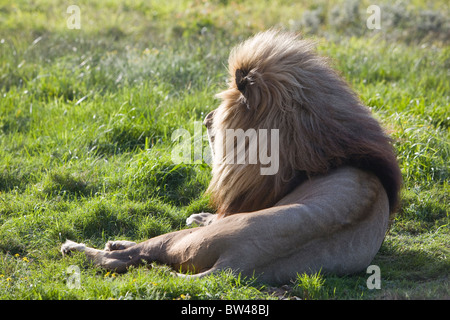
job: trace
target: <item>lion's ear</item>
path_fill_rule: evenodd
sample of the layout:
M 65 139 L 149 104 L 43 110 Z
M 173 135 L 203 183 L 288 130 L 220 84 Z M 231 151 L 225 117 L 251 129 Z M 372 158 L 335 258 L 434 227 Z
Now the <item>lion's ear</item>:
M 252 70 L 248 71 L 243 69 L 236 69 L 235 74 L 235 83 L 237 88 L 241 93 L 245 99 L 245 102 L 248 108 L 254 107 L 258 107 L 260 101 L 259 97 L 260 93 L 257 87 L 258 79 L 259 75 L 256 70 Z
M 245 90 L 250 79 L 247 77 L 248 73 L 248 71 L 245 71 L 240 69 L 236 69 L 235 74 L 235 82 L 238 89 L 242 94 L 245 94 Z

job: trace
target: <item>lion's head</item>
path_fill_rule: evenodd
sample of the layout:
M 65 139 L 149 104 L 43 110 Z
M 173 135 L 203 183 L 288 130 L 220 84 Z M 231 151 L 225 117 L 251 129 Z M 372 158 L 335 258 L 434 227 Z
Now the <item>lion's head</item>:
M 311 176 L 325 174 L 330 170 L 339 166 L 350 165 L 376 173 L 388 194 L 391 213 L 397 205 L 401 176 L 396 157 L 388 137 L 366 107 L 361 102 L 345 81 L 329 66 L 328 60 L 316 54 L 312 43 L 293 34 L 270 30 L 258 34 L 234 48 L 229 56 L 229 88 L 217 95 L 223 102 L 207 120 L 211 136 L 215 137 L 211 144 L 214 152 L 212 178 L 207 191 L 221 216 L 258 210 L 272 206 L 301 182 Z M 264 143 L 270 151 L 274 143 L 278 143 L 279 161 L 276 174 L 261 175 L 261 167 L 267 166 L 258 159 L 256 163 L 248 161 L 253 152 L 248 148 L 252 138 L 249 134 L 243 148 L 247 162 L 243 164 L 227 161 L 225 133 L 229 129 L 242 129 L 244 132 L 277 129 L 278 141 L 270 139 L 270 134 Z M 233 141 L 235 150 L 240 142 Z M 258 149 L 262 142 L 258 140 Z

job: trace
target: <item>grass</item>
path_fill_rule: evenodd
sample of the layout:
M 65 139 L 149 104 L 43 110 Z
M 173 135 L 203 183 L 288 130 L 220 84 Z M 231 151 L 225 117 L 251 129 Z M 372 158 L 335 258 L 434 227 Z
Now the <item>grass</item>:
M 416 0 L 393 3 L 381 1 L 382 27 L 379 31 L 365 28 L 367 3 L 349 0 L 328 2 L 192 1 L 130 2 L 113 0 L 100 3 L 76 2 L 81 10 L 81 29 L 67 29 L 67 4 L 62 1 L 0 2 L 0 299 L 269 299 L 296 297 L 306 299 L 448 299 L 450 295 L 449 178 L 450 62 L 448 3 L 438 0 L 432 5 Z M 380 251 L 373 262 L 381 269 L 381 289 L 368 290 L 366 281 L 370 274 L 362 273 L 347 277 L 319 274 L 309 276 L 300 275 L 279 294 L 256 279 L 243 279 L 228 272 L 198 280 L 188 281 L 173 277 L 164 266 L 132 268 L 127 274 L 112 274 L 91 265 L 80 255 L 62 259 L 58 247 L 67 238 L 101 248 L 107 240 L 126 239 L 139 241 L 185 227 L 184 220 L 192 213 L 211 210 L 203 193 L 211 176 L 208 164 L 175 164 L 171 161 L 172 131 L 183 127 L 193 133 L 195 123 L 219 103 L 213 96 L 225 86 L 227 57 L 231 47 L 250 34 L 274 26 L 302 32 L 317 41 L 318 52 L 333 58 L 334 64 L 392 135 L 403 174 L 402 206 Z M 70 266 L 78 266 L 80 273 L 80 288 L 70 288 Z

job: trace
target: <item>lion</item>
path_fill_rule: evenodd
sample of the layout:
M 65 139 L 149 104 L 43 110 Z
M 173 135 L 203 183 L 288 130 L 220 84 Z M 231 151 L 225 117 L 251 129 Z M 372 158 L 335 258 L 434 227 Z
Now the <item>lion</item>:
M 369 265 L 379 250 L 398 205 L 401 174 L 392 141 L 347 83 L 331 66 L 330 61 L 316 52 L 313 43 L 295 34 L 271 29 L 257 34 L 233 48 L 229 57 L 229 87 L 218 95 L 220 106 L 206 116 L 205 121 L 213 156 L 211 181 L 206 191 L 217 213 L 196 213 L 187 219 L 188 224 L 197 224 L 197 226 L 161 235 L 140 243 L 128 241 L 109 241 L 102 251 L 68 240 L 60 247 L 63 255 L 71 251 L 82 251 L 96 265 L 118 272 L 124 272 L 131 266 L 154 262 L 168 265 L 185 277 L 201 277 L 223 270 L 230 269 L 245 276 L 257 276 L 260 281 L 272 284 L 288 283 L 302 273 L 312 274 L 320 271 L 327 274 L 346 275 L 362 271 Z M 270 140 L 264 148 L 278 147 L 278 171 L 273 174 L 261 174 L 260 169 L 265 166 L 260 159 L 255 163 L 234 163 L 228 159 L 230 149 L 237 148 L 240 143 L 224 141 L 225 132 L 231 129 L 253 130 L 277 129 L 278 140 Z M 247 136 L 240 146 L 248 147 L 251 139 Z M 244 149 L 244 156 L 249 157 L 252 153 Z

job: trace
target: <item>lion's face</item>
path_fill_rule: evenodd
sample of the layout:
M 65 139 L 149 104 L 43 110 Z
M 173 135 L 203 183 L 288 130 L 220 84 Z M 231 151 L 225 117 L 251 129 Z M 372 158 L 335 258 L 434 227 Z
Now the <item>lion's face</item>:
M 208 191 L 212 195 L 211 199 L 219 214 L 224 216 L 240 212 L 253 211 L 274 205 L 286 191 L 290 187 L 290 183 L 280 183 L 280 172 L 283 176 L 286 170 L 279 172 L 280 154 L 279 149 L 280 143 L 278 126 L 265 123 L 264 114 L 259 111 L 249 109 L 242 98 L 241 93 L 233 88 L 229 88 L 221 93 L 222 98 L 227 96 L 218 107 L 206 116 L 203 123 L 206 127 L 212 155 L 212 178 Z
M 209 112 L 204 119 L 203 124 L 207 129 L 207 134 L 212 156 L 214 157 L 214 136 L 212 131 L 212 127 L 215 111 L 216 113 L 216 110 L 212 110 L 214 111 Z

